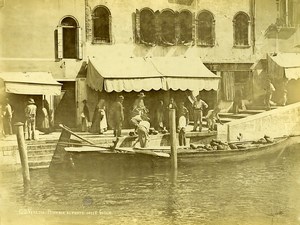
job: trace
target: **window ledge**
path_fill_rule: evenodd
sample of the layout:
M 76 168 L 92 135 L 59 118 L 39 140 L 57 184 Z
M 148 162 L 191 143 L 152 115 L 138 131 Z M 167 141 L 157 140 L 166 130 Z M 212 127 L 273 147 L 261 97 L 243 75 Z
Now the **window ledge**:
M 233 48 L 240 49 L 246 49 L 252 47 L 249 45 L 234 45 Z
M 113 44 L 109 41 L 95 40 L 93 40 L 92 43 L 93 44 L 99 45 L 97 44 L 102 45 L 109 45 Z
M 212 48 L 216 45 L 212 44 L 197 44 L 197 46 L 201 47 Z

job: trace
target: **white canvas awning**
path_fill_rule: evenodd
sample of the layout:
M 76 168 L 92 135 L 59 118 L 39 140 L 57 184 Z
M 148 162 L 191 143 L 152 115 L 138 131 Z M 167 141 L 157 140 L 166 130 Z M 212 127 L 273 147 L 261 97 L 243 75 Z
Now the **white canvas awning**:
M 185 91 L 186 90 L 196 91 L 207 90 L 218 90 L 218 88 L 220 77 L 210 71 L 203 63 L 199 57 L 154 57 L 149 59 L 153 64 L 156 69 L 165 77 L 166 85 L 166 89 L 179 90 Z
M 292 80 L 290 79 L 294 79 L 296 80 L 300 78 L 300 67 L 296 67 L 298 68 L 286 68 L 285 71 L 285 75 L 287 79 Z
M 35 95 L 60 95 L 61 91 L 61 84 L 54 80 L 51 73 L 47 72 L 0 72 L 0 79 L 2 88 L 4 88 L 4 91 L 8 93 L 20 94 Z
M 268 65 L 269 73 L 273 74 L 279 78 L 283 76 L 290 80 L 293 79 L 299 79 L 300 77 L 300 54 L 296 53 L 279 53 L 275 55 L 269 55 L 268 58 Z
M 217 90 L 220 77 L 214 74 L 207 68 L 205 66 L 199 58 L 169 57 L 161 57 L 147 58 L 138 57 L 134 58 L 106 58 L 96 59 L 94 58 L 89 60 L 87 75 L 87 84 L 93 89 L 97 91 L 103 91 L 110 92 L 114 91 L 119 92 L 124 91 L 128 92 L 133 91 L 137 91 L 164 90 L 189 90 L 193 91 L 208 90 Z

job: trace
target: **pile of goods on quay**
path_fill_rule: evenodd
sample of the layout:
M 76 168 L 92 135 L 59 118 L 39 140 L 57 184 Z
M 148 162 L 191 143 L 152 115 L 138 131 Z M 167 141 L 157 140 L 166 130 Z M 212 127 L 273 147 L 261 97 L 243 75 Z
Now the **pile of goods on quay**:
M 231 143 L 225 142 L 218 140 L 214 139 L 208 144 L 197 144 L 199 145 L 194 144 L 190 144 L 190 148 L 193 149 L 195 149 L 203 151 L 218 151 L 216 150 L 222 151 L 231 150 L 235 150 L 239 149 L 240 150 L 248 148 L 246 147 L 251 147 L 251 145 L 274 143 L 274 139 L 270 138 L 269 136 L 265 135 L 264 137 L 259 139 L 255 141 L 249 142 L 239 142 Z

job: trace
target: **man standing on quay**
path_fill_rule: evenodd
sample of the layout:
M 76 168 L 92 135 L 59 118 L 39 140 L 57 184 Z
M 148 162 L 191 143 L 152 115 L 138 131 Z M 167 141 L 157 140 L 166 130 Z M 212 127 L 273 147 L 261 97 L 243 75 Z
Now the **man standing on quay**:
M 123 103 L 124 99 L 125 98 L 121 95 L 120 95 L 117 100 L 114 104 L 112 108 L 112 126 L 114 130 L 114 135 L 115 137 L 119 137 L 121 136 L 122 124 L 124 120 L 124 111 L 122 103 Z
M 194 118 L 194 124 L 193 131 L 196 131 L 199 123 L 199 130 L 201 133 L 202 129 L 202 125 L 203 109 L 208 107 L 207 103 L 200 98 L 200 93 L 199 96 L 198 94 L 194 103 L 193 102 Z
M 35 140 L 35 134 L 36 116 L 37 106 L 35 104 L 34 99 L 30 98 L 27 105 L 25 109 L 25 113 L 27 126 L 28 134 L 28 140 L 32 140 L 31 139 Z

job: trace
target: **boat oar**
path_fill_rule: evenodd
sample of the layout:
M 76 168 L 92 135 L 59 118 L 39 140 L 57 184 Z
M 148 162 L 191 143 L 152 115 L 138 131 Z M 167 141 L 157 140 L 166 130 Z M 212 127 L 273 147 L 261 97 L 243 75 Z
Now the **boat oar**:
M 90 144 L 91 145 L 95 145 L 94 143 L 89 140 L 86 139 L 72 131 L 71 129 L 66 126 L 62 124 L 59 124 L 59 127 L 70 133 L 81 140 L 82 140 Z
M 100 148 L 105 148 L 109 150 L 115 150 L 116 147 L 118 142 L 119 142 L 119 138 L 115 138 L 117 139 L 114 141 L 113 140 L 114 145 L 109 147 L 105 147 L 97 145 L 89 140 L 85 138 L 84 138 L 81 136 L 72 131 L 71 129 L 66 126 L 62 124 L 59 124 L 59 127 L 63 129 L 73 135 L 81 140 L 85 141 L 86 142 L 92 146 Z M 81 145 L 83 144 L 75 143 L 73 144 L 76 145 Z M 64 144 L 64 142 L 60 142 L 59 144 Z M 70 143 L 66 142 L 66 144 L 72 144 L 74 143 Z
M 126 147 L 124 148 L 120 148 L 120 147 L 115 150 L 117 150 L 131 153 L 138 154 L 142 154 L 147 155 L 161 157 L 168 158 L 171 156 L 167 153 L 161 152 L 157 152 L 149 150 L 140 150 Z

